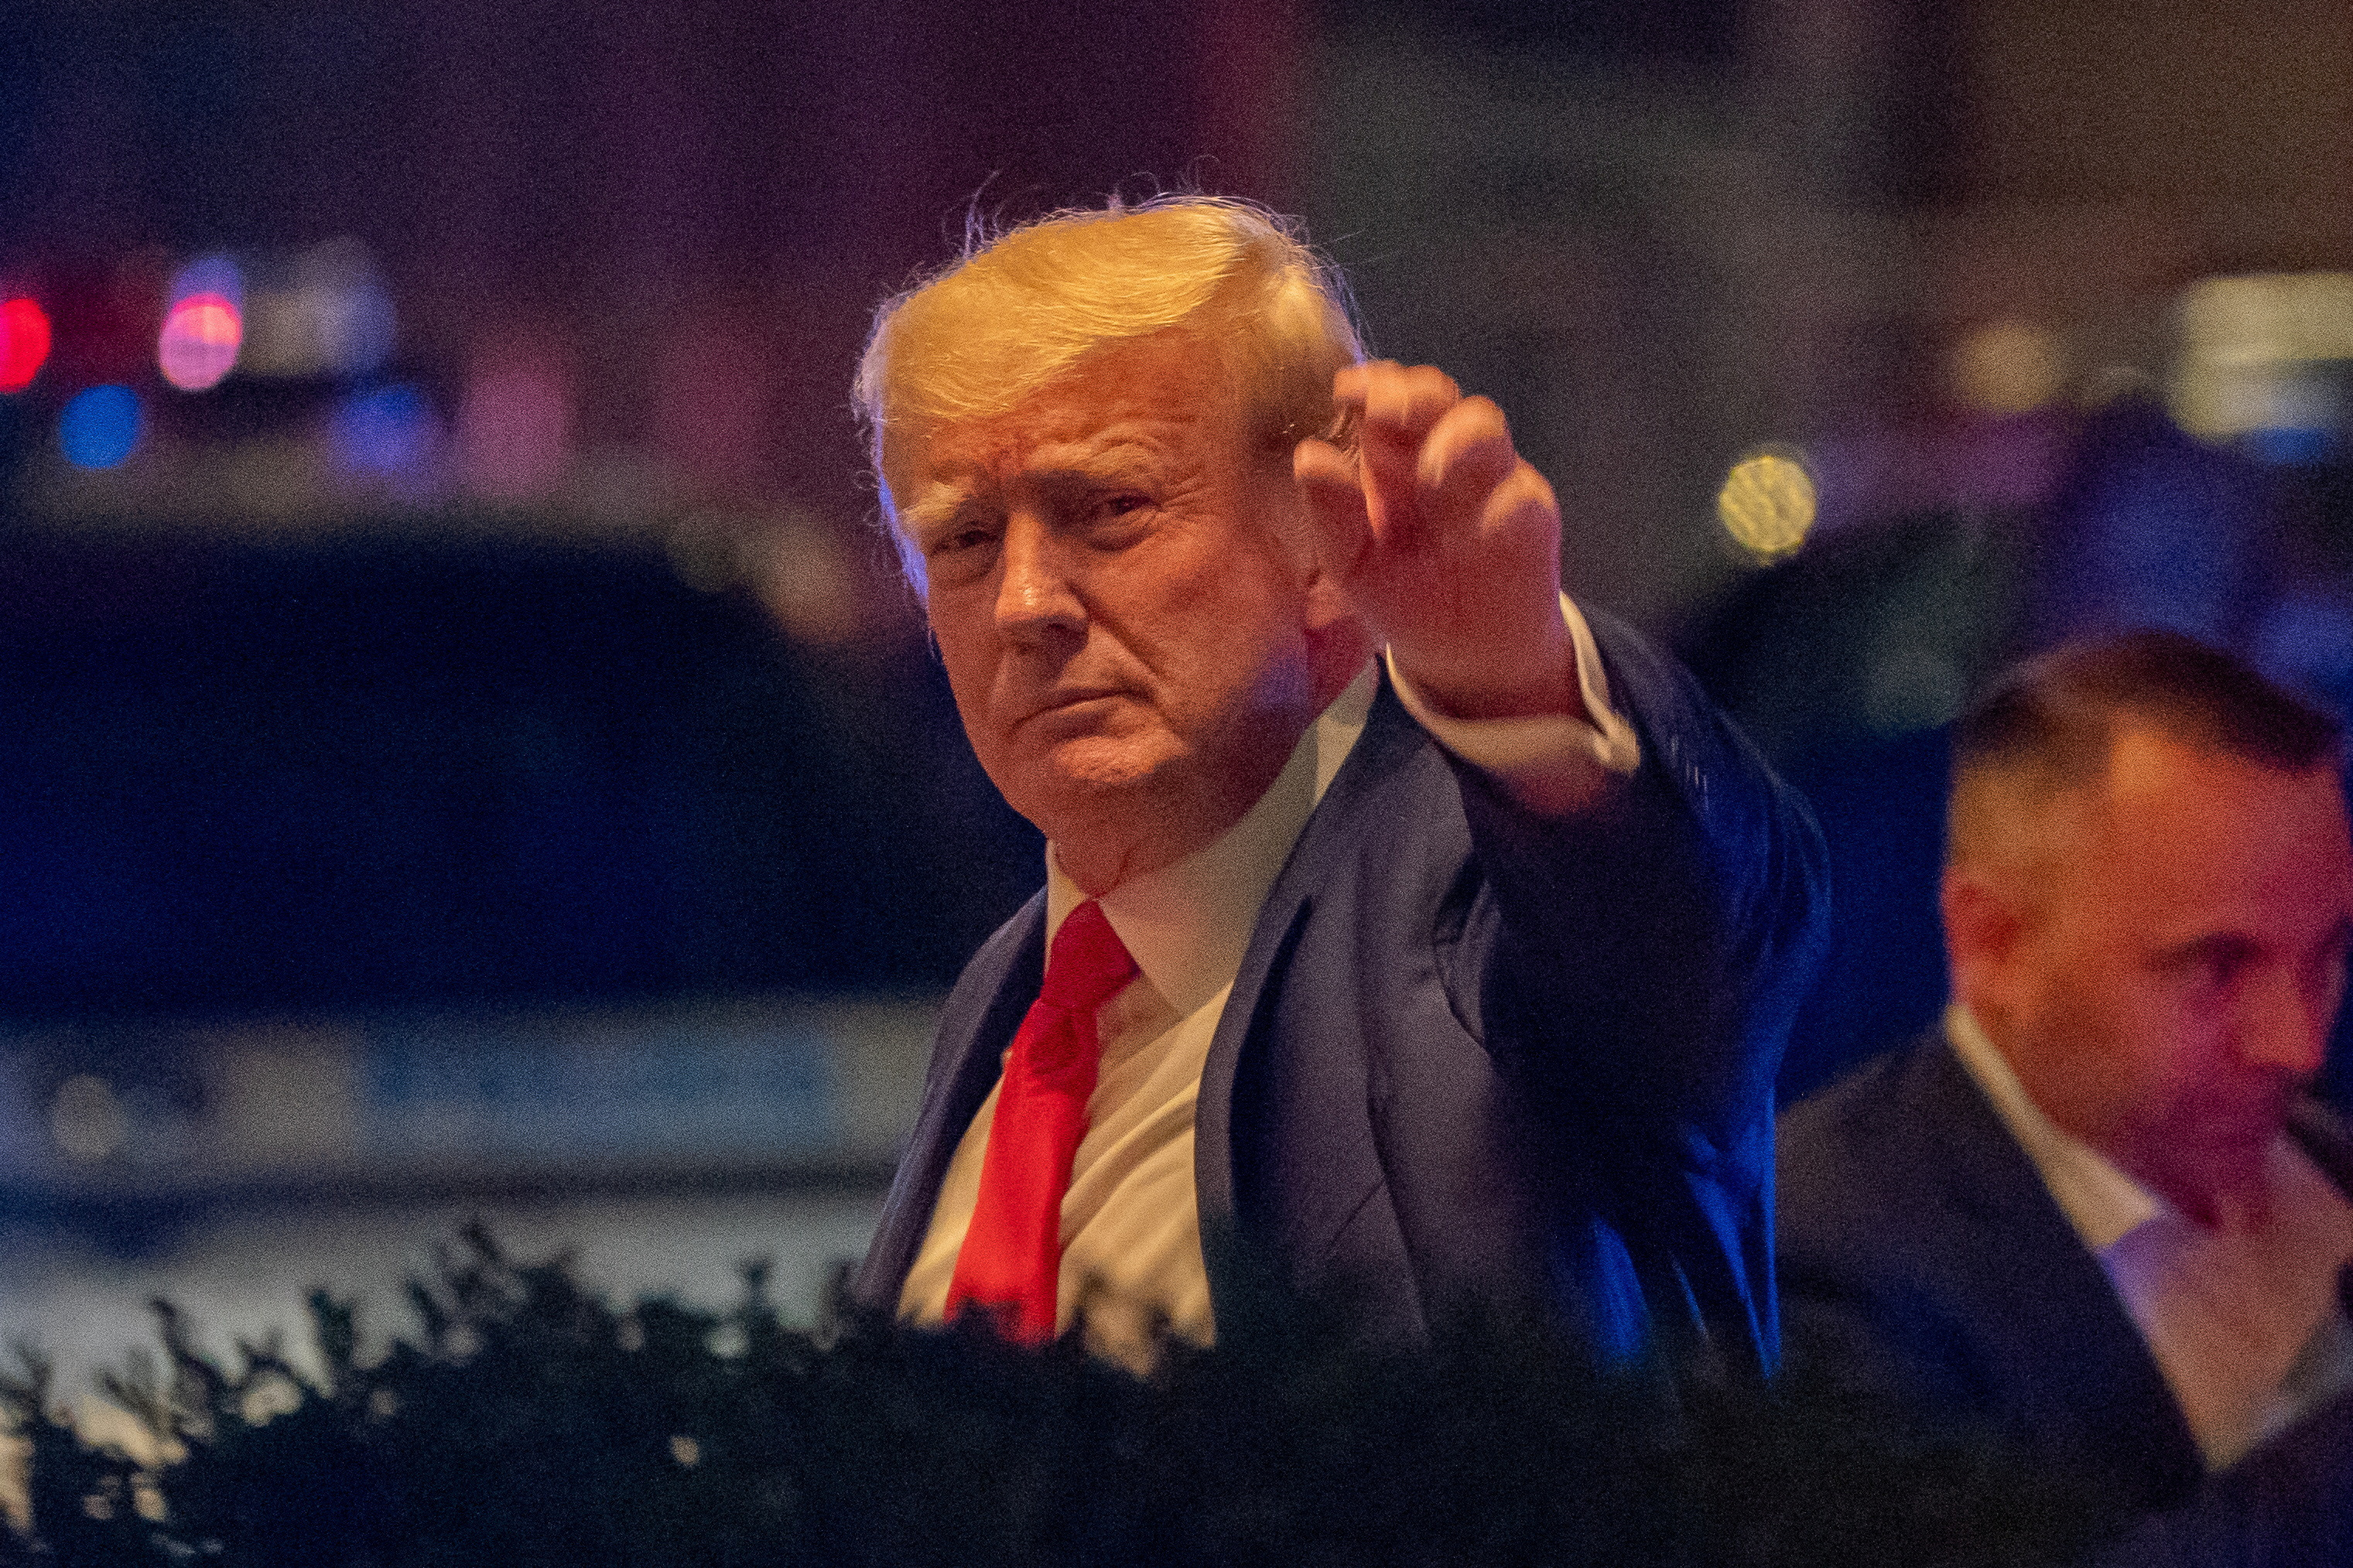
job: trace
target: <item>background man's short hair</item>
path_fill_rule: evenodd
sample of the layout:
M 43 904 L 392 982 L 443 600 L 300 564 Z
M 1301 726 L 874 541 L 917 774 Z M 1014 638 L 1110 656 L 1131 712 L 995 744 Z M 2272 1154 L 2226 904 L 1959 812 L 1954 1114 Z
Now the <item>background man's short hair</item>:
M 2268 680 L 2238 658 L 2179 633 L 2147 628 L 2070 643 L 2014 668 L 1988 689 L 1957 721 L 1953 733 L 1953 791 L 1948 859 L 1992 826 L 1978 819 L 1990 810 L 1986 785 L 1999 778 L 2009 801 L 2044 801 L 2065 790 L 2093 782 L 2104 773 L 2117 732 L 2142 725 L 2179 741 L 2274 769 L 2301 771 L 2337 761 L 2341 728 L 2334 719 Z
M 993 235 L 976 228 L 960 260 L 881 307 L 858 371 L 853 396 L 868 431 L 887 521 L 896 512 L 891 491 L 909 448 L 941 423 L 1005 413 L 1103 347 L 1173 330 L 1191 332 L 1221 357 L 1250 439 L 1274 458 L 1307 437 L 1346 437 L 1331 399 L 1333 374 L 1364 356 L 1341 276 L 1307 247 L 1293 223 L 1252 204 L 1221 198 L 1169 195 L 1130 205 L 1062 212 Z
M 2179 633 L 2149 628 L 2072 643 L 2015 668 L 1980 697 L 1957 724 L 1953 738 L 1956 768 L 2038 755 L 2059 766 L 2073 762 L 2088 776 L 2103 767 L 2113 731 L 2125 721 L 2147 725 L 2175 737 L 2270 767 L 2301 771 L 2328 760 L 2340 734 L 2337 721 L 2271 682 L 2237 657 Z

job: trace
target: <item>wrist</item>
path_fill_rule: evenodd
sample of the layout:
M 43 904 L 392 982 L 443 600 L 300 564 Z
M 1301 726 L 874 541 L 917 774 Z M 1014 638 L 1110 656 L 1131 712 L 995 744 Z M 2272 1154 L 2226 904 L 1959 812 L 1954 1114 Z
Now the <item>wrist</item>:
M 1467 721 L 1563 716 L 1592 721 L 1579 684 L 1575 644 L 1565 623 L 1556 611 L 1543 629 L 1517 637 L 1436 651 L 1391 643 L 1388 653 L 1396 667 L 1429 706 L 1452 718 Z

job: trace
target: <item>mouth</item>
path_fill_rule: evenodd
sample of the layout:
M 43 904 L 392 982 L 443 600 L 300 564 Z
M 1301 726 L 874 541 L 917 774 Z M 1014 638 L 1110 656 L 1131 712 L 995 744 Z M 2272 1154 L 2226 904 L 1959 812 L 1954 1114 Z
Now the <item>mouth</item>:
M 1039 719 L 1071 713 L 1091 704 L 1115 700 L 1125 694 L 1118 689 L 1081 689 L 1054 693 L 1033 705 L 1016 721 L 1016 728 Z

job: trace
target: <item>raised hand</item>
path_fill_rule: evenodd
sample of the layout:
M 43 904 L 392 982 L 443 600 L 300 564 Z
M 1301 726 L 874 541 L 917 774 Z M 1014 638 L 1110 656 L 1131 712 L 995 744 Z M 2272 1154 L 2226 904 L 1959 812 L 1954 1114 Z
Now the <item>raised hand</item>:
M 1303 441 L 1294 453 L 1293 474 L 1319 532 L 1324 565 L 1419 691 L 1443 711 L 1465 719 L 1583 713 L 1570 638 L 1558 606 L 1560 519 L 1552 487 L 1515 450 L 1502 410 L 1485 397 L 1467 397 L 1443 372 L 1383 361 L 1348 367 L 1335 376 L 1335 401 L 1359 416 L 1359 449 L 1355 458 L 1323 440 Z

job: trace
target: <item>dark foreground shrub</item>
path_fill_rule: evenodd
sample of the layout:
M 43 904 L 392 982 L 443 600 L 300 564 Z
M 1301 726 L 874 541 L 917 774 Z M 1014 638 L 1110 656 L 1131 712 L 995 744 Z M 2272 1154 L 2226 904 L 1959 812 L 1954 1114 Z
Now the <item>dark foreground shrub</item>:
M 310 1305 L 322 1373 L 306 1377 L 272 1345 L 242 1346 L 234 1368 L 199 1355 L 177 1313 L 159 1303 L 164 1358 L 135 1359 L 105 1384 L 174 1457 L 152 1468 L 84 1442 L 56 1406 L 52 1376 L 35 1356 L 0 1386 L 0 1404 L 31 1446 L 32 1529 L 0 1541 L 0 1564 L 214 1564 L 228 1568 L 596 1568 L 603 1565 L 920 1564 L 1484 1565 L 2024 1565 L 2068 1561 L 2098 1527 L 2069 1490 L 1988 1446 L 1905 1428 L 1802 1373 L 1765 1386 L 1669 1369 L 1603 1370 L 1540 1325 L 1467 1317 L 1419 1349 L 1368 1349 L 1349 1335 L 1344 1310 L 1263 1300 L 1215 1352 L 1172 1346 L 1149 1380 L 1091 1359 L 1069 1342 L 1028 1353 L 974 1332 L 923 1332 L 844 1310 L 816 1334 L 786 1328 L 752 1268 L 742 1303 L 724 1314 L 651 1300 L 622 1311 L 582 1286 L 563 1262 L 518 1266 L 479 1228 L 409 1295 L 418 1325 L 374 1364 L 360 1363 L 353 1309 L 317 1294 Z

